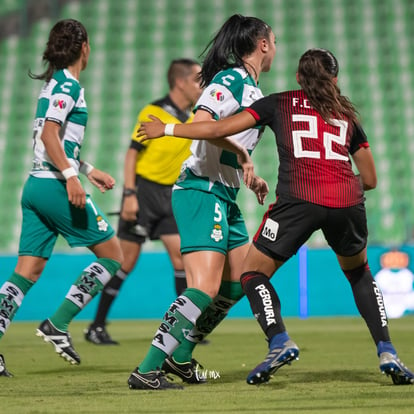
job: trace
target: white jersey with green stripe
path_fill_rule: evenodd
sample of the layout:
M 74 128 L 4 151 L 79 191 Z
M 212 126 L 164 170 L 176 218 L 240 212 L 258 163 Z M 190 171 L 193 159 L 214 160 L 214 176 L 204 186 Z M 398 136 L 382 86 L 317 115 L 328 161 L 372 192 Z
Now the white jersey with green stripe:
M 33 166 L 30 174 L 37 177 L 63 179 L 63 176 L 51 160 L 47 153 L 41 138 L 42 132 L 46 121 L 50 121 L 58 123 L 61 127 L 60 132 L 60 139 L 66 155 L 72 167 L 78 172 L 80 163 L 80 151 L 82 144 L 88 116 L 86 103 L 84 97 L 84 91 L 75 77 L 66 69 L 56 71 L 50 81 L 45 83 L 39 95 L 33 130 L 33 147 L 34 151 Z
M 236 154 L 216 146 L 205 140 L 194 140 L 191 147 L 192 154 L 183 164 L 182 171 L 175 185 L 174 190 L 189 188 L 210 192 L 226 200 L 234 202 L 241 184 L 242 176 L 242 170 L 238 164 Z M 231 68 L 218 73 L 203 92 L 193 111 L 202 110 L 208 111 L 216 121 L 241 111 L 263 96 L 262 92 L 248 72 L 243 68 Z M 261 138 L 262 128 L 252 128 L 230 137 L 241 144 L 251 153 Z

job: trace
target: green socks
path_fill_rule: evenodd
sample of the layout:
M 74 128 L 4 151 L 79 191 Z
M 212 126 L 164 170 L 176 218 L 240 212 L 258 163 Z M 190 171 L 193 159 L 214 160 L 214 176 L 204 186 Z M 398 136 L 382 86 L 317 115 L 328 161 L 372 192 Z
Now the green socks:
M 150 349 L 139 367 L 139 372 L 144 373 L 156 370 L 161 368 L 164 360 L 167 356 L 171 355 L 184 339 L 184 333 L 191 331 L 198 318 L 211 302 L 211 298 L 203 292 L 197 289 L 191 288 L 187 288 L 170 306 L 165 315 L 153 339 Z
M 56 311 L 49 319 L 56 328 L 66 333 L 69 325 L 73 319 L 90 301 L 94 297 L 102 290 L 104 286 L 117 271 L 121 267 L 119 262 L 105 258 L 100 258 L 87 267 L 71 287 L 60 307 Z
M 25 296 L 29 290 L 35 283 L 14 272 L 8 280 L 0 287 L 0 338 L 3 336 L 20 306 Z
M 197 344 L 202 341 L 205 337 L 212 332 L 215 328 L 227 315 L 232 306 L 236 303 L 243 297 L 244 293 L 239 282 L 223 281 L 218 294 L 197 320 L 196 326 L 187 334 L 181 344 L 176 350 L 173 355 L 174 359 L 180 363 L 191 361 L 193 351 Z

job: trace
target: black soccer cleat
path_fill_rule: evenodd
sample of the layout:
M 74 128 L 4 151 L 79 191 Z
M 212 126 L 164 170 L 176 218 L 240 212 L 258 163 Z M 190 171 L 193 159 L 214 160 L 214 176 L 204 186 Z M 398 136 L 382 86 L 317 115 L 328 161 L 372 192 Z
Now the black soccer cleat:
M 6 367 L 5 360 L 2 354 L 0 354 L 0 376 L 9 377 L 13 377 L 13 375 L 8 371 Z
M 36 335 L 43 338 L 45 342 L 49 342 L 55 347 L 55 351 L 63 358 L 72 364 L 80 364 L 80 357 L 73 347 L 70 335 L 68 332 L 64 332 L 59 330 L 53 326 L 49 319 L 47 319 L 41 323 L 37 330 Z
M 190 384 L 202 384 L 207 382 L 205 376 L 201 371 L 203 368 L 194 358 L 189 362 L 183 363 L 179 363 L 174 360 L 172 356 L 164 360 L 162 368 L 163 371 L 168 374 L 168 373 L 173 374 L 181 378 L 183 382 Z
M 88 328 L 84 330 L 84 336 L 87 341 L 92 343 L 96 345 L 118 345 L 119 343 L 111 338 L 111 337 L 104 326 L 100 326 L 94 327 L 92 325 Z
M 128 384 L 130 389 L 141 390 L 155 390 L 178 389 L 183 389 L 182 385 L 175 384 L 168 381 L 167 380 L 164 373 L 158 370 L 156 371 L 151 371 L 147 373 L 139 373 L 139 367 L 137 367 L 131 374 L 128 380 Z

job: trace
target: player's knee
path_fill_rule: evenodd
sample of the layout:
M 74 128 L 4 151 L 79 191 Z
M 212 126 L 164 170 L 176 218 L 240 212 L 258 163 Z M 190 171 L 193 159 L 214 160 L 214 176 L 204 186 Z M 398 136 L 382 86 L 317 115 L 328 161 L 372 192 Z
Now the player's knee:
M 370 274 L 370 270 L 369 266 L 367 262 L 366 261 L 363 265 L 353 269 L 347 270 L 342 269 L 343 272 L 347 278 L 351 285 L 351 286 L 358 282 L 362 277 L 368 273 L 369 274 Z
M 260 279 L 263 277 L 267 277 L 264 273 L 253 271 L 247 271 L 249 272 L 244 272 L 240 277 L 240 282 L 243 289 L 244 291 L 246 286 L 250 281 Z
M 207 283 L 201 284 L 197 284 L 192 283 L 191 286 L 187 286 L 190 288 L 198 289 L 207 295 L 211 298 L 214 299 L 217 295 L 218 294 L 220 285 L 219 284 L 216 286 L 212 284 L 205 284 Z

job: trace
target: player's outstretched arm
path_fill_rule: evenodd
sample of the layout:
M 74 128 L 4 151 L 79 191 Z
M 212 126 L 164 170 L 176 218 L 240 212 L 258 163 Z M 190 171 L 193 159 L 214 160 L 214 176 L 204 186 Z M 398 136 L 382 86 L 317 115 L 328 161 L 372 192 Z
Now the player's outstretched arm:
M 253 164 L 247 151 L 243 146 L 227 136 L 232 135 L 250 128 L 256 125 L 256 120 L 248 111 L 242 112 L 219 121 L 199 121 L 188 124 L 165 124 L 157 117 L 150 115 L 151 122 L 142 122 L 138 130 L 137 137 L 141 137 L 141 141 L 158 138 L 165 136 L 174 136 L 182 138 L 186 138 L 202 140 L 220 140 L 217 145 L 237 154 L 239 163 L 243 170 L 243 180 L 246 186 L 250 188 L 254 174 Z
M 201 140 L 219 139 L 228 136 L 232 135 L 250 128 L 256 125 L 256 121 L 253 116 L 248 111 L 244 111 L 237 114 L 215 122 L 207 121 L 195 122 L 188 124 L 164 124 L 161 120 L 154 116 L 150 115 L 149 117 L 153 122 L 142 122 L 138 131 L 137 136 L 143 140 L 159 138 L 165 136 L 173 136 Z

